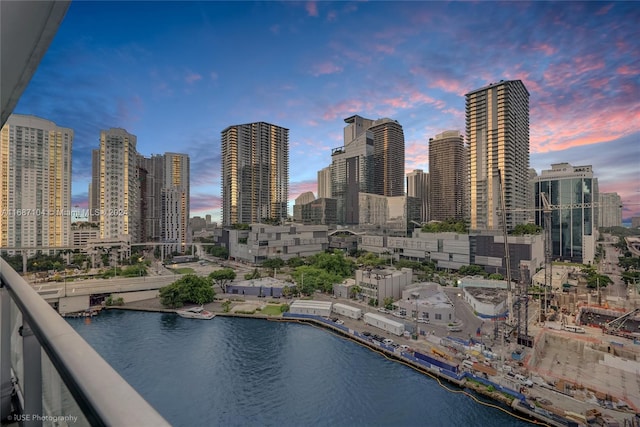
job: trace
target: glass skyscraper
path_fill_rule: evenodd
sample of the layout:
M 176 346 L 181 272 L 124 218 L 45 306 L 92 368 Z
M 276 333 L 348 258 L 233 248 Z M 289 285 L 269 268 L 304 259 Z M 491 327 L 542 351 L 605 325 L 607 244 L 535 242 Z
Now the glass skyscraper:
M 551 206 L 551 219 L 552 255 L 553 259 L 588 264 L 592 263 L 595 255 L 595 248 L 597 229 L 597 212 L 598 190 L 597 179 L 593 177 L 592 166 L 580 166 L 574 167 L 567 163 L 552 164 L 552 169 L 542 171 L 541 175 L 534 178 L 535 208 L 535 220 L 536 224 L 544 227 L 543 206 L 540 195 L 544 192 Z

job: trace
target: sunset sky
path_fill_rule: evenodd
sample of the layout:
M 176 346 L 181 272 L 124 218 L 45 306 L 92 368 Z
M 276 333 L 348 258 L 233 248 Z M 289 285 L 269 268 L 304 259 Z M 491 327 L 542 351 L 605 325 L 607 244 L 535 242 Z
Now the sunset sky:
M 531 166 L 539 173 L 554 163 L 566 162 L 575 166 L 592 165 L 602 192 L 618 192 L 624 203 L 623 218 L 640 215 L 640 3 L 636 2 L 255 2 L 113 2 L 73 1 L 55 38 L 14 112 L 39 116 L 75 131 L 73 154 L 73 204 L 86 208 L 91 171 L 91 150 L 99 147 L 99 130 L 118 126 L 137 136 L 137 151 L 146 156 L 172 151 L 191 155 L 191 214 L 220 216 L 220 132 L 229 125 L 265 121 L 290 129 L 290 201 L 306 190 L 317 194 L 317 171 L 329 165 L 331 149 L 342 145 L 343 118 L 356 114 L 373 119 L 388 117 L 398 120 L 404 129 L 406 144 L 406 171 L 428 168 L 428 139 L 445 130 L 465 130 L 464 93 L 503 79 L 522 79 L 530 94 L 530 140 Z

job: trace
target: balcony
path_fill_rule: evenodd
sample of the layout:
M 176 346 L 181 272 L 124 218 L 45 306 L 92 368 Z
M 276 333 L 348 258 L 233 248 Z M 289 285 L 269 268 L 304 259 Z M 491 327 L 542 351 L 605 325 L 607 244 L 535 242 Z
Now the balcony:
M 170 426 L 165 419 L 152 407 L 53 310 L 20 275 L 16 273 L 4 260 L 0 259 L 0 416 L 2 423 L 14 423 L 27 427 L 48 425 L 99 426 Z

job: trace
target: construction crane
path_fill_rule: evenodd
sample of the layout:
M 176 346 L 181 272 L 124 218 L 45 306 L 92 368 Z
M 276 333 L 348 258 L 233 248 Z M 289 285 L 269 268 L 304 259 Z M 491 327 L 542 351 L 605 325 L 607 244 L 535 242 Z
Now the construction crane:
M 502 226 L 504 241 L 504 245 L 506 269 L 507 293 L 508 325 L 512 326 L 514 325 L 513 306 L 513 296 L 511 280 L 511 273 L 510 254 L 508 240 L 508 235 L 506 217 L 506 209 L 505 192 L 502 177 L 502 172 L 499 168 L 498 173 L 498 177 L 500 193 L 500 199 L 502 219 Z
M 546 320 L 547 300 L 547 288 L 552 285 L 552 266 L 551 255 L 552 249 L 551 226 L 551 218 L 552 208 L 544 192 L 540 192 L 540 197 L 543 207 L 544 229 L 544 260 L 545 264 L 544 297 L 544 310 L 545 318 Z M 542 303 L 540 306 L 539 321 L 541 322 L 543 307 Z

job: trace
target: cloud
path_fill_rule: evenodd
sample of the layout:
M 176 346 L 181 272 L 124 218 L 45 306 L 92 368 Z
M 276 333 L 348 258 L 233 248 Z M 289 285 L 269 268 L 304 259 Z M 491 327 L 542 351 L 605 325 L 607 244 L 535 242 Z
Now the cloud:
M 322 75 L 333 74 L 339 73 L 343 71 L 342 67 L 330 61 L 326 61 L 321 63 L 313 65 L 311 68 L 311 75 L 317 77 Z
M 202 79 L 202 76 L 199 74 L 191 72 L 189 72 L 186 76 L 185 78 L 185 82 L 189 84 L 192 84 Z
M 317 196 L 317 181 L 313 180 L 308 180 L 304 181 L 291 182 L 289 185 L 289 201 L 294 201 L 301 194 L 307 192 L 312 192 Z
M 318 10 L 317 3 L 314 1 L 307 1 L 305 5 L 305 9 L 307 12 L 308 16 L 318 17 Z
M 218 75 L 215 71 L 211 71 L 213 72 L 210 72 L 210 79 L 213 80 L 217 80 L 219 76 Z

